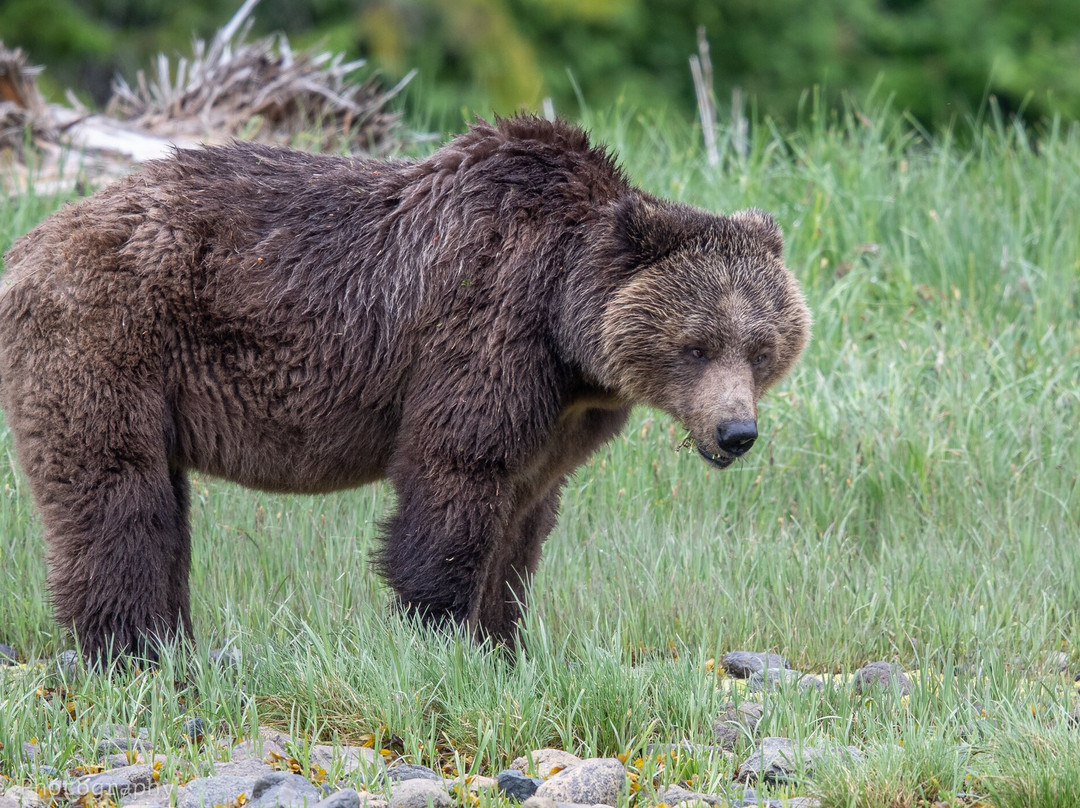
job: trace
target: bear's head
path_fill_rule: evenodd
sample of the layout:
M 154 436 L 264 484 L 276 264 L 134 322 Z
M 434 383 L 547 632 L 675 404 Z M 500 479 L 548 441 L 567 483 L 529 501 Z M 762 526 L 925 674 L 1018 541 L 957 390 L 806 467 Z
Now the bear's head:
M 752 209 L 721 217 L 685 206 L 630 194 L 614 206 L 613 241 L 622 280 L 603 311 L 601 327 L 603 377 L 621 396 L 665 410 L 683 422 L 700 455 L 713 466 L 725 468 L 750 449 L 757 436 L 757 400 L 792 368 L 808 341 L 812 319 L 797 281 L 783 263 L 783 237 L 775 221 L 762 211 Z

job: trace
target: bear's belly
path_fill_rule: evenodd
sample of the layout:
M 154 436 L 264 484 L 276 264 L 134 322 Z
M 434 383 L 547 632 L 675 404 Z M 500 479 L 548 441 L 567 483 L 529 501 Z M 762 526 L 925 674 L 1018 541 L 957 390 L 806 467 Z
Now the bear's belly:
M 270 416 L 252 411 L 217 412 L 218 418 L 204 418 L 198 407 L 177 413 L 179 432 L 175 459 L 182 466 L 224 478 L 248 487 L 277 492 L 320 493 L 355 487 L 384 478 L 400 417 L 392 412 L 363 410 L 342 405 L 334 411 L 317 416 L 300 412 Z

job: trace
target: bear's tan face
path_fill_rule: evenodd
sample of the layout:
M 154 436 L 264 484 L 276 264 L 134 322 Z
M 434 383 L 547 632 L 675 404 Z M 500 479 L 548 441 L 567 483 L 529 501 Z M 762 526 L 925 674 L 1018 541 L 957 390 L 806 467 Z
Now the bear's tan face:
M 611 385 L 623 396 L 667 411 L 683 423 L 702 458 L 716 467 L 725 468 L 750 448 L 757 435 L 757 402 L 765 390 L 785 376 L 798 358 L 809 338 L 810 315 L 796 280 L 782 264 L 782 249 L 755 236 L 758 228 L 771 226 L 778 243 L 779 233 L 771 219 L 755 211 L 736 215 L 728 221 L 740 231 L 737 240 L 703 239 L 685 249 L 679 249 L 636 273 L 612 298 L 605 310 L 603 329 L 604 352 Z

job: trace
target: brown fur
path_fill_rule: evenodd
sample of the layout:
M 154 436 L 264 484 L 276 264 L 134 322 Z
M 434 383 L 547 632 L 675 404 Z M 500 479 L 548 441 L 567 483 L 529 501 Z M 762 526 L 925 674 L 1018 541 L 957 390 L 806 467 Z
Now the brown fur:
M 403 605 L 433 622 L 451 620 L 510 643 L 545 536 L 552 530 L 565 477 L 622 427 L 635 401 L 663 408 L 688 425 L 705 459 L 723 467 L 750 446 L 758 396 L 789 369 L 806 343 L 810 318 L 794 278 L 782 265 L 782 240 L 774 221 L 756 210 L 724 217 L 656 199 L 630 186 L 610 156 L 574 127 L 523 117 L 477 125 L 423 161 L 366 161 L 243 144 L 181 152 L 58 212 L 13 246 L 0 287 L 0 397 L 43 519 L 50 553 L 49 584 L 60 621 L 73 626 L 90 656 L 107 651 L 153 653 L 153 642 L 189 634 L 188 470 L 195 469 L 265 490 L 321 493 L 388 478 L 397 490 L 397 510 L 387 525 L 379 561 Z M 718 445 L 732 422 L 742 430 L 728 450 Z

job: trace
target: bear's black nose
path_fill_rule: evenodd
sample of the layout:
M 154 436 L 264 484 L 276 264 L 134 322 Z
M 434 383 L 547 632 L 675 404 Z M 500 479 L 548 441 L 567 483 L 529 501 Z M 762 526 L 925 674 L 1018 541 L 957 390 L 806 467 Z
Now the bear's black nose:
M 755 420 L 739 420 L 720 424 L 717 428 L 717 442 L 720 449 L 729 454 L 736 457 L 743 455 L 752 447 L 758 435 Z

